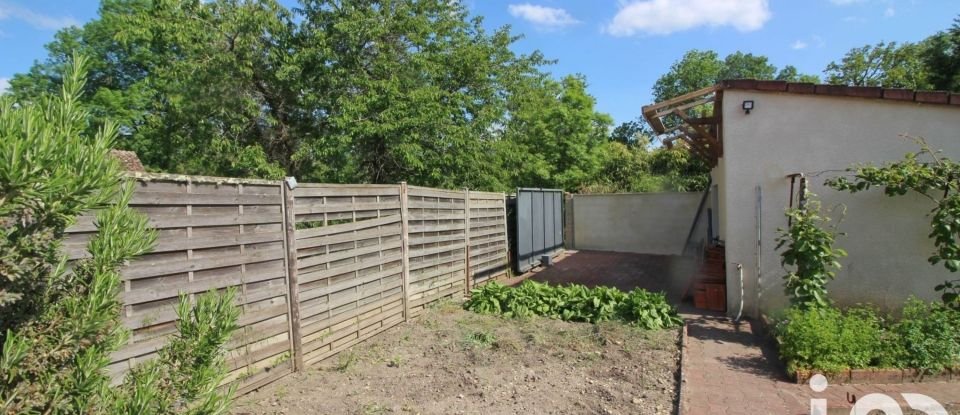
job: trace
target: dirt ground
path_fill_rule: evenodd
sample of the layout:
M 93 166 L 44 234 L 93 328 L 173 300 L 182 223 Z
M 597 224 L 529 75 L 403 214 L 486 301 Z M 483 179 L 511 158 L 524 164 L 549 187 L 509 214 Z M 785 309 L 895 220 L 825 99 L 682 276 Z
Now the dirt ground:
M 303 373 L 291 375 L 239 399 L 233 414 L 520 414 L 676 414 L 679 330 L 647 332 L 617 323 L 595 325 L 542 319 L 515 320 L 474 314 L 462 310 L 458 304 L 446 303 L 431 309 L 415 321 L 398 326 L 342 353 Z

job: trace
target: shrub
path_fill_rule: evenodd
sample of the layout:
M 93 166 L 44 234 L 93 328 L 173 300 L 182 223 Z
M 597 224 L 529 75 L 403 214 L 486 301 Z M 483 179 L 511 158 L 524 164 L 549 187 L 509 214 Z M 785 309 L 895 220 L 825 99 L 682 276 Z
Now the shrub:
M 960 365 L 960 313 L 940 302 L 928 303 L 915 299 L 909 299 L 905 305 L 900 319 L 896 321 L 882 318 L 871 308 L 859 307 L 842 311 L 834 307 L 810 309 L 790 308 L 776 325 L 775 334 L 780 345 L 780 357 L 786 362 L 791 373 L 800 370 L 815 370 L 827 372 L 873 367 L 889 367 L 917 369 L 930 373 Z
M 844 312 L 831 306 L 811 309 L 792 308 L 787 311 L 783 320 L 777 323 L 775 334 L 780 345 L 780 355 L 787 364 L 789 372 L 794 373 L 798 370 L 818 370 L 826 372 L 837 372 L 847 369 L 869 367 L 879 362 L 882 351 L 882 320 L 873 309 L 865 308 L 854 308 Z
M 79 106 L 86 60 L 75 57 L 63 81 L 62 95 L 45 97 L 33 102 L 14 103 L 8 96 L 0 98 L 0 247 L 0 413 L 47 414 L 82 414 L 125 413 L 150 414 L 188 413 L 216 414 L 224 412 L 229 395 L 216 390 L 223 377 L 223 346 L 231 334 L 237 317 L 231 290 L 221 297 L 214 294 L 201 296 L 192 310 L 186 296 L 180 299 L 178 335 L 160 351 L 158 358 L 131 371 L 120 388 L 110 388 L 106 370 L 111 354 L 122 346 L 129 336 L 120 321 L 119 268 L 130 259 L 150 250 L 157 234 L 147 227 L 147 219 L 127 206 L 134 187 L 122 185 L 120 169 L 109 153 L 118 131 L 114 124 L 105 124 L 94 137 L 85 136 L 87 115 Z M 61 250 L 65 231 L 78 215 L 95 208 L 97 231 L 87 244 L 88 258 L 68 264 Z
M 891 355 L 890 359 L 899 367 L 919 369 L 928 372 L 937 372 L 960 364 L 960 313 L 941 303 L 928 303 L 915 299 L 910 299 L 905 305 L 901 319 L 890 328 L 891 333 L 890 340 L 895 343 L 889 347 Z
M 578 321 L 594 323 L 610 320 L 620 320 L 641 328 L 654 330 L 676 327 L 682 324 L 682 320 L 673 306 L 668 303 L 663 293 L 653 293 L 640 289 L 626 293 L 615 288 L 605 287 L 588 288 L 582 285 L 572 284 L 564 286 L 556 286 L 526 281 L 515 288 L 506 287 L 496 282 L 489 283 L 480 288 L 472 290 L 471 297 L 464 305 L 465 309 L 479 313 L 500 315 L 517 318 L 540 316 L 568 321 Z

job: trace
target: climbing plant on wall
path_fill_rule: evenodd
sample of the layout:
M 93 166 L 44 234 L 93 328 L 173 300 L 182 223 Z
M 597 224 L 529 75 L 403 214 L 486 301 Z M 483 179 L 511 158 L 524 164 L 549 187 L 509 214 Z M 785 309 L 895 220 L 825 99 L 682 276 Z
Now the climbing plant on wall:
M 786 293 L 794 307 L 805 309 L 824 307 L 830 304 L 825 285 L 835 278 L 835 271 L 841 267 L 837 259 L 846 256 L 845 250 L 833 247 L 837 236 L 836 225 L 830 225 L 831 220 L 821 212 L 821 203 L 814 199 L 812 193 L 806 192 L 806 203 L 798 208 L 788 210 L 786 214 L 791 220 L 788 228 L 779 230 L 777 250 L 786 247 L 781 253 L 781 263 L 789 271 L 784 277 Z
M 905 195 L 909 193 L 917 194 L 930 200 L 934 206 L 930 211 L 931 229 L 929 236 L 934 241 L 935 251 L 927 260 L 932 264 L 941 264 L 952 273 L 960 270 L 960 183 L 960 164 L 944 156 L 941 151 L 933 150 L 923 137 L 903 136 L 919 145 L 919 151 L 907 153 L 902 160 L 877 165 L 870 163 L 856 165 L 846 169 L 853 177 L 842 176 L 827 180 L 826 185 L 838 190 L 854 193 L 868 190 L 872 187 L 882 187 L 885 194 L 892 197 Z M 954 288 L 960 285 L 960 279 L 939 284 L 936 288 L 942 295 L 944 302 L 960 310 L 960 297 Z

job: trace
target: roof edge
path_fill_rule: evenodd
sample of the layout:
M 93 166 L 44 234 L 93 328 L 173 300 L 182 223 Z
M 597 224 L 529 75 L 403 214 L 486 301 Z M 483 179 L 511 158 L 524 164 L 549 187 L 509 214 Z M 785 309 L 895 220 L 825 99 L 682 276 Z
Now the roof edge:
M 901 102 L 913 102 L 925 104 L 950 105 L 960 108 L 960 93 L 952 93 L 948 91 L 916 90 L 897 88 L 891 88 L 804 83 L 770 80 L 742 79 L 721 80 L 717 85 L 722 89 L 747 90 L 766 92 L 777 92 L 797 94 L 889 100 Z

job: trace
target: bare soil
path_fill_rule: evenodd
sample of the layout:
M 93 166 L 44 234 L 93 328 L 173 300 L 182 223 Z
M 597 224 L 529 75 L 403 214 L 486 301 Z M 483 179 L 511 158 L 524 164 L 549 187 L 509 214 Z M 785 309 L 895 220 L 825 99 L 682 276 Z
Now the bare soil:
M 565 322 L 540 318 L 520 320 L 481 315 L 463 311 L 458 304 L 446 303 L 433 308 L 414 321 L 402 324 L 340 354 L 305 372 L 289 376 L 238 399 L 233 414 L 520 414 L 675 414 L 676 410 L 679 357 L 679 330 L 644 331 L 618 323 L 589 324 Z

